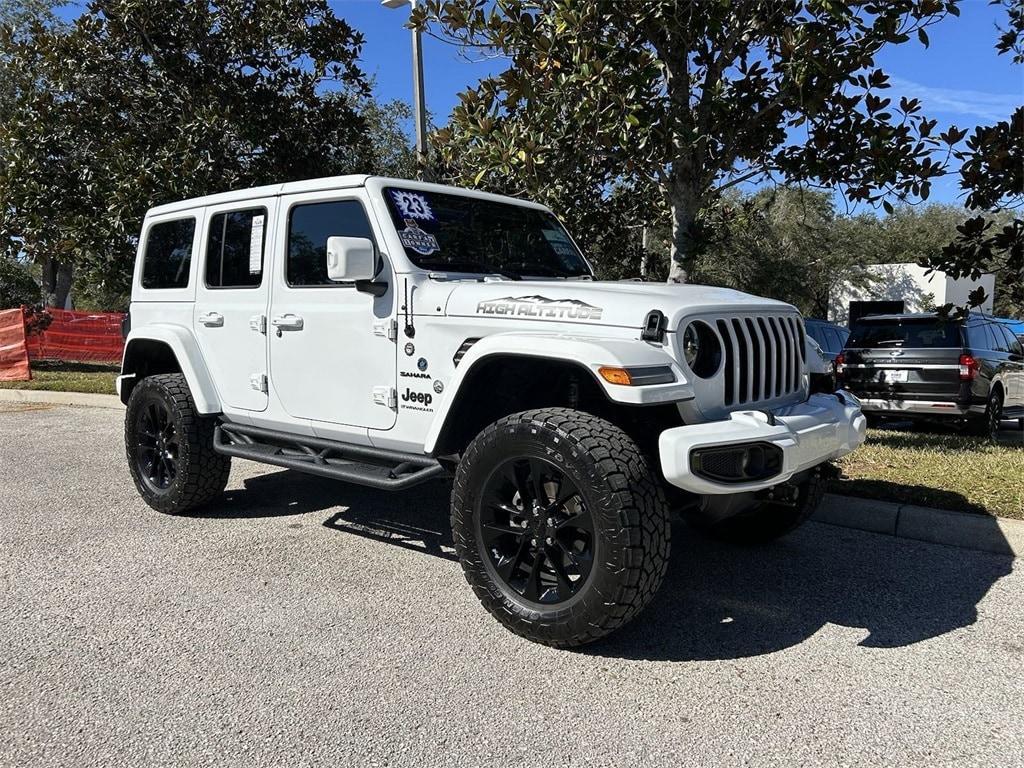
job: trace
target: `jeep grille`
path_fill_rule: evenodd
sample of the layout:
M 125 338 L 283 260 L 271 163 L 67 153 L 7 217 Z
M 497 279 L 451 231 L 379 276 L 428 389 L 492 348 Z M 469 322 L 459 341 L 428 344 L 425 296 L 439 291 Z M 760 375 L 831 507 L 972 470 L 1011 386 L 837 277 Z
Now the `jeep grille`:
M 792 315 L 773 316 L 756 315 L 716 319 L 715 324 L 723 342 L 724 358 L 724 404 L 731 406 L 778 399 L 798 392 L 802 386 L 802 373 L 805 353 L 802 322 Z

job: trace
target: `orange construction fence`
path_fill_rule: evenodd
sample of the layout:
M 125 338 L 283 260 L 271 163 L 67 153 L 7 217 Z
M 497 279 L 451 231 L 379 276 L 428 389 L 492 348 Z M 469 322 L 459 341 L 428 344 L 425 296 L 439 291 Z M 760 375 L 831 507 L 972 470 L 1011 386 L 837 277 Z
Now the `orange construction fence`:
M 117 363 L 121 361 L 124 347 L 121 326 L 124 313 L 100 313 L 63 310 L 49 308 L 44 311 L 50 318 L 44 330 L 38 333 L 27 333 L 26 342 L 29 358 L 33 360 L 43 359 L 82 362 L 100 362 Z
M 24 313 L 21 308 L 0 311 L 0 381 L 27 381 L 31 379 L 26 341 Z

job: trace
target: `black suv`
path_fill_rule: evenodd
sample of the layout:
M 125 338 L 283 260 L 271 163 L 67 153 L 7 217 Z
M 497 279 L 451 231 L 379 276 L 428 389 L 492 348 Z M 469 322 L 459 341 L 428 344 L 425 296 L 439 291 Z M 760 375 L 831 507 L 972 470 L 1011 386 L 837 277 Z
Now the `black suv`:
M 987 315 L 972 312 L 966 321 L 956 321 L 929 314 L 878 315 L 862 318 L 854 323 L 844 351 L 836 360 L 837 372 L 843 385 L 861 399 L 863 412 L 870 415 L 955 419 L 969 426 L 978 434 L 992 435 L 998 430 L 999 420 L 1024 418 L 1024 354 L 1021 343 L 1005 324 Z
M 834 361 L 838 355 L 842 351 L 851 331 L 843 327 L 820 319 L 804 318 L 805 332 L 816 341 L 829 360 Z

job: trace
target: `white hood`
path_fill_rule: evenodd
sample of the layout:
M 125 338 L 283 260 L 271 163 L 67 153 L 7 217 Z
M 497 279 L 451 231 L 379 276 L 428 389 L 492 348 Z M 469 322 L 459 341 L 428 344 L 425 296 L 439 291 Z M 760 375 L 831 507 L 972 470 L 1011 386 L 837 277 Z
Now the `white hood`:
M 690 314 L 720 311 L 726 313 L 751 310 L 778 313 L 796 312 L 795 308 L 786 303 L 754 296 L 730 289 L 686 284 L 580 281 L 523 281 L 459 283 L 450 293 L 444 312 L 450 316 L 522 319 L 542 319 L 572 323 L 641 328 L 650 310 L 661 310 L 668 318 L 668 330 L 675 330 L 683 317 Z

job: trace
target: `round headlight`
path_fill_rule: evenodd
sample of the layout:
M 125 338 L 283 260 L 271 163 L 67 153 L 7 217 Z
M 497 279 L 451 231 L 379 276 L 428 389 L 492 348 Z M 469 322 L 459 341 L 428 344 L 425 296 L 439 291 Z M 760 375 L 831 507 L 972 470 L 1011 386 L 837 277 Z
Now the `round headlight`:
M 695 320 L 684 329 L 682 337 L 682 353 L 686 364 L 693 373 L 702 378 L 709 378 L 716 374 L 720 368 L 722 360 L 722 349 L 718 337 L 708 324 L 699 320 Z
M 691 323 L 686 328 L 684 332 L 682 345 L 684 358 L 688 366 L 693 369 L 698 359 L 700 351 L 700 335 L 695 325 Z

